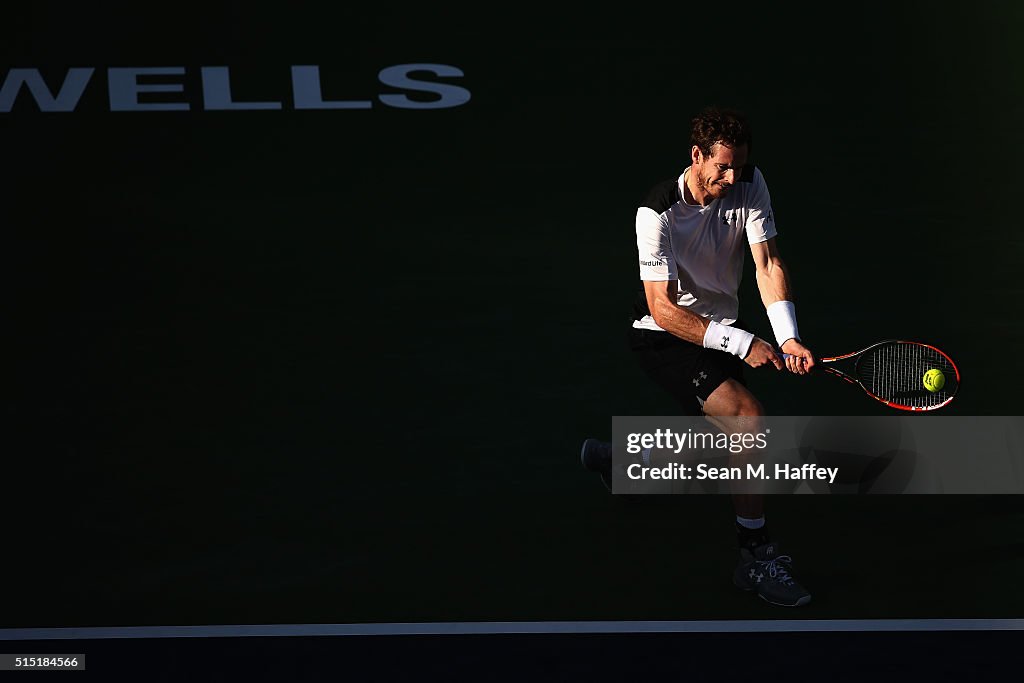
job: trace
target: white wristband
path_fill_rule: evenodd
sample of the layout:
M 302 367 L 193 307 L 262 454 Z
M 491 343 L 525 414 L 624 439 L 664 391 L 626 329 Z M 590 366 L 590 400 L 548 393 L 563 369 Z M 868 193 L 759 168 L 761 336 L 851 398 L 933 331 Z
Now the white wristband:
M 703 347 L 727 352 L 737 356 L 742 359 L 746 357 L 754 338 L 753 334 L 741 329 L 711 321 L 708 326 L 703 339 Z
M 790 339 L 800 340 L 796 319 L 794 302 L 782 300 L 774 303 L 767 307 L 767 313 L 779 347 Z

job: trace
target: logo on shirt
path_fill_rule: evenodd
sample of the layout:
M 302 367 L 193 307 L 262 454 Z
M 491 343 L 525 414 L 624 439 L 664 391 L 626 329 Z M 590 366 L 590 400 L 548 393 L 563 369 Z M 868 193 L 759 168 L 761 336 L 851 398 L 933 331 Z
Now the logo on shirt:
M 663 266 L 668 265 L 663 261 L 657 260 L 653 260 L 647 261 L 641 260 L 639 263 L 644 266 Z
M 724 336 L 721 341 L 720 345 L 723 350 L 727 350 L 728 346 L 730 340 L 730 337 L 726 336 Z

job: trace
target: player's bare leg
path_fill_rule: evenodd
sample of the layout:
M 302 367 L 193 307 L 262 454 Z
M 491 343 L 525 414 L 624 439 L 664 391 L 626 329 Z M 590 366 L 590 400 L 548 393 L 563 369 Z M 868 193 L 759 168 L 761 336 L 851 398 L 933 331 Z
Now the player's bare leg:
M 734 581 L 741 589 L 754 591 L 766 601 L 783 606 L 798 606 L 807 604 L 811 598 L 810 594 L 789 575 L 793 561 L 788 555 L 780 555 L 776 544 L 769 539 L 765 523 L 763 495 L 734 491 L 732 495 L 737 518 L 736 528 L 740 547 L 740 559 L 734 575 Z M 762 431 L 764 411 L 762 405 L 750 391 L 735 379 L 729 379 L 722 383 L 705 401 L 704 408 L 707 419 L 728 434 L 739 432 L 757 433 Z M 749 453 L 739 453 L 732 457 L 737 460 L 749 459 Z
M 711 393 L 704 405 L 705 417 L 725 433 L 730 434 L 737 431 L 756 433 L 761 431 L 761 419 L 764 414 L 763 407 L 756 397 L 745 387 L 734 379 L 728 379 Z M 763 496 L 759 494 L 741 493 L 734 492 L 732 496 L 735 510 L 739 517 L 752 520 L 762 518 L 764 513 Z M 732 460 L 745 463 L 748 453 L 732 454 Z

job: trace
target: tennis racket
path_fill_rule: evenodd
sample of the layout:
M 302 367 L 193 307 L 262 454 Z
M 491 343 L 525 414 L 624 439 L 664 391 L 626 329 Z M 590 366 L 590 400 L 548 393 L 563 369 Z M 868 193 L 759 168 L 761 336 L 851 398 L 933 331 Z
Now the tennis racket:
M 899 340 L 885 340 L 858 351 L 838 356 L 818 359 L 824 370 L 862 388 L 871 397 L 892 408 L 910 411 L 929 411 L 938 409 L 950 403 L 959 389 L 960 374 L 956 365 L 948 355 L 936 347 L 923 343 Z M 934 381 L 930 383 L 931 390 L 925 383 L 925 374 L 936 369 L 940 371 L 944 380 L 938 389 Z M 934 379 L 934 372 L 928 379 Z

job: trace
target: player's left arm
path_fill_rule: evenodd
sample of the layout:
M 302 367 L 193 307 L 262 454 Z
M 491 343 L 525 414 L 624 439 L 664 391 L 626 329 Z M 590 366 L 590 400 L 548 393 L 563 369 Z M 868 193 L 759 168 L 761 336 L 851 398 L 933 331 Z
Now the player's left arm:
M 764 241 L 750 244 L 756 272 L 756 282 L 778 343 L 782 351 L 790 356 L 786 361 L 787 369 L 797 374 L 808 374 L 816 365 L 816 357 L 801 341 L 796 323 L 795 306 L 793 302 L 791 281 L 779 252 L 775 236 Z

